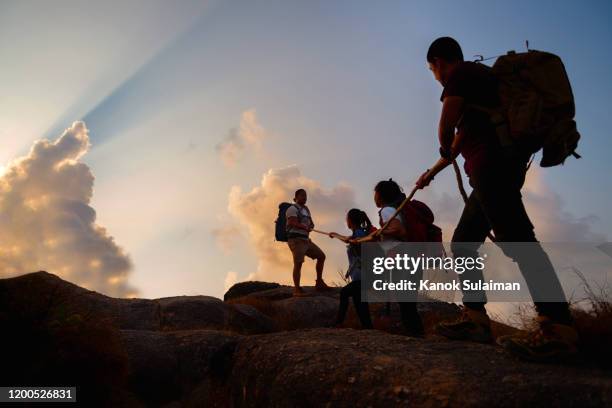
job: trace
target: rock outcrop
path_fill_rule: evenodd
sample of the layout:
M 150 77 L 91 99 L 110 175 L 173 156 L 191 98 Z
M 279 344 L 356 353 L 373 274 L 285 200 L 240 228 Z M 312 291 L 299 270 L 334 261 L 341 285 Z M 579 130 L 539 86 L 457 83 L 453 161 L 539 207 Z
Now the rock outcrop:
M 123 299 L 113 298 L 85 289 L 61 279 L 55 275 L 42 271 L 0 281 L 0 296 L 5 296 L 6 301 L 11 302 L 12 307 L 25 309 L 29 307 L 30 299 L 34 298 L 45 304 L 61 305 L 67 314 L 73 313 L 86 317 L 92 315 L 99 319 L 110 319 L 119 329 L 130 330 L 152 330 L 157 331 L 211 329 L 250 334 L 271 332 L 274 328 L 274 324 L 269 317 L 261 313 L 252 306 L 244 305 L 237 306 L 226 303 L 217 298 L 206 296 L 184 296 L 156 299 Z
M 245 282 L 240 282 L 233 285 L 224 295 L 224 301 L 229 301 L 229 300 L 246 296 L 252 293 L 264 291 L 270 289 L 274 289 L 280 287 L 279 283 L 275 283 L 256 281 L 249 281 Z
M 115 299 L 78 287 L 44 271 L 0 281 L 0 317 L 10 335 L 13 353 L 20 353 L 19 329 L 30 326 L 30 333 L 43 333 L 48 342 L 55 336 L 63 336 L 51 349 L 74 362 L 84 361 L 96 365 L 101 355 L 107 363 L 101 375 L 88 382 L 93 387 L 85 397 L 97 398 L 100 382 L 112 391 L 112 406 L 224 407 L 233 406 L 308 407 L 313 406 L 365 407 L 370 406 L 445 406 L 470 407 L 493 406 L 610 406 L 612 402 L 612 378 L 609 373 L 586 365 L 545 365 L 521 362 L 511 357 L 495 346 L 450 341 L 431 335 L 418 339 L 378 330 L 356 330 L 357 321 L 347 322 L 348 328 L 336 329 L 324 328 L 337 311 L 338 289 L 319 293 L 308 287 L 306 297 L 293 298 L 289 287 L 262 282 L 242 284 L 226 293 L 226 302 L 207 296 L 182 296 L 158 299 Z M 439 318 L 457 316 L 457 305 L 433 302 L 418 305 L 428 328 Z M 397 309 L 393 307 L 388 317 L 384 305 L 372 305 L 372 313 L 377 327 L 393 332 L 397 322 Z M 39 369 L 39 356 L 28 360 L 15 359 L 16 364 L 30 364 L 20 372 Z M 74 325 L 75 320 L 109 324 L 108 328 Z M 83 347 L 96 333 L 113 338 L 98 339 L 95 346 Z M 30 334 L 24 347 L 31 348 L 36 341 Z M 108 372 L 116 372 L 118 378 L 107 382 Z M 87 336 L 78 336 L 80 327 L 87 327 Z M 83 350 L 94 354 L 80 360 Z M 10 365 L 3 369 L 5 375 L 15 368 Z M 90 367 L 84 373 L 97 371 Z
M 290 406 L 299 407 L 322 406 L 447 406 L 470 407 L 563 406 L 609 406 L 612 402 L 612 380 L 608 374 L 596 370 L 574 367 L 528 364 L 515 360 L 494 346 L 460 342 L 452 342 L 436 338 L 417 339 L 374 331 L 360 331 L 349 329 L 313 329 L 246 337 L 238 344 L 233 357 L 234 364 L 231 374 L 231 403 L 237 406 Z
M 241 336 L 226 332 L 211 330 L 184 330 L 172 332 L 158 332 L 134 330 L 122 330 L 121 338 L 126 348 L 130 370 L 128 378 L 130 389 L 146 403 L 154 405 L 161 401 L 179 401 L 198 388 L 200 393 L 194 396 L 205 406 L 208 398 L 219 393 L 222 388 L 215 385 L 226 377 L 234 350 Z

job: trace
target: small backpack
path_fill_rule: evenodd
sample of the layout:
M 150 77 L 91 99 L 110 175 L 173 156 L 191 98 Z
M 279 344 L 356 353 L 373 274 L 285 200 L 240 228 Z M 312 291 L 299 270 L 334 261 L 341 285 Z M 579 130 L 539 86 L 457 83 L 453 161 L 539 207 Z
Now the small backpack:
M 286 213 L 287 209 L 293 205 L 293 204 L 286 202 L 282 202 L 284 203 L 280 203 L 278 207 L 279 209 L 277 218 L 275 222 L 275 237 L 276 241 L 285 242 L 288 240 L 287 233 L 287 226 Z
M 405 204 L 400 213 L 404 222 L 405 235 L 404 242 L 433 242 L 442 243 L 442 230 L 438 226 L 434 224 L 434 215 L 431 209 L 424 203 L 414 199 Z M 397 204 L 398 207 L 404 200 L 405 196 Z
M 581 157 L 575 152 L 580 136 L 574 120 L 575 112 L 574 99 L 569 79 L 562 61 L 559 57 L 551 53 L 533 50 L 522 53 L 511 51 L 498 58 L 490 70 L 499 81 L 499 94 L 501 105 L 499 109 L 493 109 L 476 106 L 471 107 L 488 113 L 496 129 L 497 135 L 502 147 L 515 147 L 533 154 L 542 149 L 541 167 L 549 167 L 563 164 L 567 156 Z
M 402 208 L 402 216 L 405 221 L 406 235 L 406 241 L 413 242 L 442 242 L 442 231 L 438 226 L 434 224 L 434 215 L 432 211 L 425 203 L 413 199 Z
M 442 232 L 441 228 L 434 224 L 434 215 L 431 209 L 423 202 L 416 200 L 412 200 L 404 206 L 402 210 L 402 215 L 406 223 L 406 229 L 407 241 L 414 242 L 428 242 L 425 251 L 428 256 L 443 256 L 445 252 L 442 241 Z

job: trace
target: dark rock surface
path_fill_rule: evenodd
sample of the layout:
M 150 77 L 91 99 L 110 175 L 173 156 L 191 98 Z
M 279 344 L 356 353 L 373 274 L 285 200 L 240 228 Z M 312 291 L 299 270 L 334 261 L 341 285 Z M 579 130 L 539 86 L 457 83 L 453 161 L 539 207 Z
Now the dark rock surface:
M 237 406 L 305 407 L 314 406 L 446 406 L 467 407 L 566 406 L 610 406 L 612 402 L 612 376 L 596 370 L 564 366 L 529 364 L 513 359 L 494 346 L 460 342 L 452 342 L 436 338 L 417 339 L 370 330 L 360 331 L 349 329 L 313 329 L 246 337 L 237 346 L 233 359 L 234 363 L 230 378 L 232 403 Z
M 115 299 L 79 287 L 45 271 L 8 279 L 0 279 L 0 318 L 19 311 L 18 323 L 35 316 L 34 326 L 47 325 L 44 334 L 69 333 L 74 322 L 85 321 L 111 325 L 102 332 L 120 348 L 108 348 L 96 337 L 98 353 L 109 361 L 125 361 L 125 380 L 109 382 L 113 387 L 123 387 L 112 394 L 118 402 L 112 406 L 221 407 L 236 406 L 306 407 L 317 406 L 351 407 L 406 406 L 508 407 L 525 406 L 612 406 L 612 373 L 583 365 L 546 365 L 521 362 L 509 356 L 496 346 L 450 341 L 431 335 L 418 339 L 389 333 L 398 320 L 397 305 L 393 305 L 389 317 L 383 304 L 371 304 L 375 327 L 386 330 L 325 329 L 337 311 L 339 288 L 322 293 L 307 287 L 305 297 L 293 297 L 291 287 L 261 282 L 230 289 L 227 302 L 209 296 L 181 296 L 158 299 Z M 428 330 L 438 319 L 458 316 L 457 305 L 438 302 L 418 304 Z M 70 344 L 63 352 L 80 354 L 79 342 Z M 71 336 L 65 338 L 89 343 L 91 337 Z M 45 307 L 54 308 L 53 317 L 47 319 Z M 354 319 L 348 327 L 360 327 Z M 99 332 L 95 325 L 90 333 Z M 95 357 L 83 361 L 97 361 Z
M 130 330 L 184 330 L 207 329 L 224 330 L 249 334 L 270 332 L 275 327 L 271 319 L 248 305 L 238 307 L 209 296 L 184 296 L 156 299 L 125 299 L 113 298 L 83 288 L 61 279 L 55 275 L 42 271 L 7 279 L 0 279 L 0 293 L 6 301 L 17 304 L 22 303 L 24 308 L 28 308 L 28 297 L 48 299 L 50 303 L 61 304 L 67 313 L 76 313 L 86 317 L 90 315 L 111 320 L 119 329 Z
M 162 332 L 131 330 L 123 330 L 120 335 L 127 352 L 130 369 L 128 379 L 131 390 L 141 397 L 144 402 L 153 404 L 160 401 L 177 401 L 188 395 L 197 387 L 207 390 L 201 396 L 206 399 L 215 393 L 213 386 L 216 380 L 226 376 L 232 354 L 240 337 L 234 334 L 212 330 L 196 330 L 169 332 Z
M 256 281 L 249 281 L 245 282 L 240 282 L 235 284 L 225 293 L 224 298 L 224 302 L 235 298 L 239 298 L 250 294 L 255 292 L 259 292 L 270 289 L 274 289 L 280 287 L 279 283 L 275 283 Z

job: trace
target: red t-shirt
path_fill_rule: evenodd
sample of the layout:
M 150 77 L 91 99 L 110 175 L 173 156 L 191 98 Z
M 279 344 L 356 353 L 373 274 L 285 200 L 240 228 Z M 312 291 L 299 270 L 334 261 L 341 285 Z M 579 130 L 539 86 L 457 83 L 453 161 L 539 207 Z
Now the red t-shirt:
M 465 105 L 476 105 L 493 108 L 499 105 L 498 86 L 497 80 L 488 67 L 480 63 L 468 62 L 461 62 L 451 73 L 443 90 L 441 101 L 448 96 L 458 96 L 464 98 Z M 497 144 L 495 130 L 486 113 L 469 108 L 464 110 L 464 115 L 458 130 L 464 136 L 460 151 L 465 160 L 465 171 L 469 176 L 476 167 L 484 165 L 490 159 Z

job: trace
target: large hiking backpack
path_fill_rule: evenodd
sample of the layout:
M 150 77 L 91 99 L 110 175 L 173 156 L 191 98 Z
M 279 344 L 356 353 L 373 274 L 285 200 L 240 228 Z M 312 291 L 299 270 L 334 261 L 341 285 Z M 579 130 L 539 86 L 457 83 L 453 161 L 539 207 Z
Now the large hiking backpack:
M 491 69 L 499 82 L 499 92 L 501 107 L 498 111 L 480 107 L 474 107 L 488 112 L 496 129 L 502 147 L 517 147 L 522 150 L 534 153 L 542 149 L 542 157 L 540 164 L 543 168 L 563 164 L 568 156 L 580 157 L 575 151 L 580 137 L 574 120 L 575 112 L 574 98 L 565 68 L 560 58 L 554 54 L 533 50 L 522 53 L 511 51 L 497 59 Z
M 405 240 L 409 242 L 442 242 L 442 231 L 438 226 L 434 224 L 434 215 L 431 209 L 425 203 L 413 199 L 404 206 L 401 212 L 405 225 L 406 233 Z
M 286 212 L 288 208 L 292 206 L 293 204 L 286 202 L 282 202 L 284 203 L 280 203 L 278 207 L 279 209 L 277 218 L 275 222 L 275 240 L 282 242 L 287 242 L 288 239 L 287 234 Z

